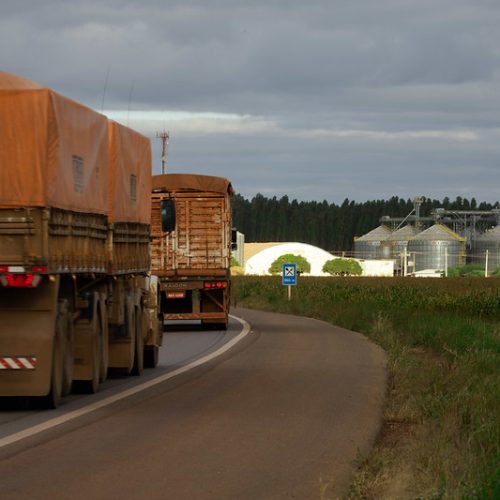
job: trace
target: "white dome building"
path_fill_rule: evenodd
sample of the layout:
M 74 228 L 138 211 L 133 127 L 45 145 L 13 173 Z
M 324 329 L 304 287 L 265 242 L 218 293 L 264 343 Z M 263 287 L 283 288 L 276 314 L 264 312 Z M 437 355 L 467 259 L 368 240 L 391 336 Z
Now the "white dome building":
M 264 249 L 250 257 L 245 264 L 245 274 L 250 275 L 269 275 L 268 271 L 274 261 L 282 255 L 287 254 L 299 255 L 303 257 L 311 264 L 311 272 L 303 275 L 312 276 L 330 276 L 322 271 L 323 266 L 326 261 L 334 259 L 336 257 L 322 249 L 308 244 L 300 243 L 282 243 Z

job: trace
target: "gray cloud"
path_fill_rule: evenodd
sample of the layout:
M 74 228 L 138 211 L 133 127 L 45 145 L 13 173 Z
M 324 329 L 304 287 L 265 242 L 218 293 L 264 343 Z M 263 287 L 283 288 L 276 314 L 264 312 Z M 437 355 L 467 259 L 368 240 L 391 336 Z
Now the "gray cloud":
M 3 69 L 43 83 L 100 111 L 104 99 L 104 111 L 125 110 L 127 123 L 152 137 L 156 172 L 159 167 L 159 144 L 154 129 L 169 128 L 171 135 L 169 161 L 172 169 L 228 176 L 245 196 L 262 193 L 340 202 L 345 198 L 360 200 L 393 196 L 462 196 L 494 201 L 499 200 L 500 117 L 500 4 L 493 0 L 370 0 L 336 1 L 261 0 L 155 1 L 108 0 L 104 1 L 3 0 L 0 22 L 0 59 Z M 208 112 L 240 117 L 240 121 L 199 120 L 199 114 Z M 136 120 L 140 111 L 164 112 L 164 119 L 148 123 Z M 170 119 L 172 110 L 193 113 L 191 125 Z

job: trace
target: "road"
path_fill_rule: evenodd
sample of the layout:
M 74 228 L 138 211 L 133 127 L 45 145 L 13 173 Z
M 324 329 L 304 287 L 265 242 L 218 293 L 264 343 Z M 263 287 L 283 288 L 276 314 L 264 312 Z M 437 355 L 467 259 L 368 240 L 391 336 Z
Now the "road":
M 386 381 L 384 352 L 360 335 L 314 320 L 234 308 L 232 313 L 243 318 L 251 325 L 251 332 L 225 354 L 190 371 L 5 448 L 0 467 L 0 498 L 61 499 L 230 499 L 341 498 L 345 493 L 358 456 L 369 448 L 379 428 Z M 213 339 L 208 344 L 204 352 L 215 349 Z M 188 347 L 183 358 L 193 358 Z M 12 419 L 6 425 L 14 425 L 17 419 Z M 208 332 L 196 332 L 198 337 Z M 237 330 L 233 321 L 230 329 Z
M 185 367 L 189 368 L 198 360 L 203 360 L 236 339 L 240 333 L 242 326 L 238 321 L 232 320 L 227 331 L 203 331 L 197 321 L 187 321 L 180 323 L 170 323 L 164 337 L 164 347 L 160 349 L 158 366 L 154 369 L 145 369 L 141 377 L 119 376 L 110 376 L 104 383 L 100 385 L 98 393 L 93 395 L 83 394 L 71 394 L 63 399 L 61 406 L 58 410 L 51 411 L 39 410 L 36 401 L 28 401 L 24 399 L 8 398 L 0 401 L 0 458 L 6 453 L 4 449 L 7 437 L 26 429 L 31 429 L 55 418 L 66 419 L 68 414 L 79 414 L 88 410 L 89 406 L 104 405 L 110 397 L 116 398 L 125 393 L 139 389 L 146 384 L 152 384 L 157 381 L 167 378 Z

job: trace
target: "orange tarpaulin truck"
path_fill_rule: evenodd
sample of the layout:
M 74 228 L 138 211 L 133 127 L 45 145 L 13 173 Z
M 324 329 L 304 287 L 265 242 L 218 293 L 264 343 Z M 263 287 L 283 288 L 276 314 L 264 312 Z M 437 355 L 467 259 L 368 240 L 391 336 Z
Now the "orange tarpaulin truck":
M 95 392 L 111 367 L 126 373 L 140 374 L 145 365 L 156 365 L 162 333 L 158 319 L 157 277 L 151 275 L 149 246 L 150 232 L 151 153 L 149 140 L 135 131 L 111 121 L 104 116 L 45 87 L 10 74 L 0 72 L 0 396 L 41 397 L 48 406 L 55 407 L 74 384 L 89 392 Z
M 151 226 L 152 230 L 152 272 L 159 277 L 160 297 L 160 307 L 164 320 L 201 320 L 202 326 L 226 329 L 228 325 L 230 274 L 230 261 L 232 240 L 231 217 L 231 198 L 233 191 L 231 184 L 226 178 L 187 174 L 166 174 L 153 177 Z

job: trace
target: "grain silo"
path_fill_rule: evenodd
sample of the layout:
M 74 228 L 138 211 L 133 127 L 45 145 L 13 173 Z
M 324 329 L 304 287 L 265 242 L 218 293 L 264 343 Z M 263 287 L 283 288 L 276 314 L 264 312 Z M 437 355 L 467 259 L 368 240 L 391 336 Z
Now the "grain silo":
M 436 224 L 415 236 L 409 240 L 407 250 L 414 263 L 414 271 L 431 270 L 443 270 L 450 268 L 464 265 L 465 247 L 465 239 L 459 236 L 447 227 L 441 224 Z
M 388 237 L 381 245 L 389 249 L 384 252 L 389 254 L 390 258 L 398 260 L 401 258 L 401 254 L 403 254 L 407 248 L 409 240 L 414 237 L 421 232 L 414 226 L 409 224 L 391 233 Z
M 388 248 L 381 244 L 391 235 L 392 231 L 387 226 L 381 225 L 363 236 L 354 239 L 354 246 L 355 258 L 362 259 L 387 259 L 391 258 Z
M 475 262 L 485 266 L 486 262 L 486 253 L 488 250 L 488 271 L 494 271 L 500 268 L 500 225 L 499 225 L 477 237 L 474 243 L 474 248 L 473 253 Z

